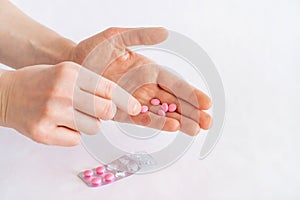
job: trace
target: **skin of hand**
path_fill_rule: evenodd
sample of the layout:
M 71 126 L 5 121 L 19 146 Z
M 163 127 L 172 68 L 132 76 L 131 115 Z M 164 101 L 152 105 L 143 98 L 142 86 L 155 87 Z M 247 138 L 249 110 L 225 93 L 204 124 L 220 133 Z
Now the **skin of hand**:
M 173 131 L 179 129 L 191 135 L 193 135 L 198 132 L 199 128 L 208 129 L 211 123 L 211 117 L 203 111 L 209 108 L 211 104 L 210 99 L 200 91 L 191 86 L 187 85 L 183 80 L 173 77 L 171 72 L 165 72 L 159 65 L 152 65 L 154 62 L 136 53 L 130 51 L 127 47 L 137 45 L 149 45 L 159 43 L 167 38 L 167 31 L 162 28 L 140 28 L 136 29 L 120 28 L 111 28 L 83 41 L 77 45 L 72 41 L 61 36 L 55 32 L 40 24 L 33 20 L 22 12 L 7 0 L 0 0 L 0 21 L 2 22 L 0 28 L 0 62 L 17 69 L 26 66 L 41 64 L 48 64 L 55 65 L 63 61 L 74 61 L 111 80 L 122 85 L 127 90 L 132 92 L 143 104 L 149 105 L 149 99 L 156 97 L 166 102 L 177 103 L 179 107 L 177 115 L 168 113 L 164 125 L 157 122 L 162 120 L 152 113 L 145 114 L 134 117 L 129 117 L 126 113 L 118 112 L 114 120 L 139 124 L 166 130 Z M 151 84 L 144 84 L 142 88 L 137 74 L 131 78 L 130 83 L 126 83 L 126 76 L 128 78 L 134 68 L 136 70 L 139 68 L 143 69 L 140 73 L 147 77 L 146 80 L 151 78 Z M 151 65 L 150 72 L 146 73 L 145 65 Z M 180 86 L 181 91 L 174 90 L 175 86 Z M 191 122 L 187 123 L 188 119 L 193 119 L 194 123 Z M 163 76 L 168 82 L 163 82 Z M 135 88 L 134 92 L 131 88 Z
M 74 47 L 75 43 L 74 42 L 61 36 L 54 31 L 40 24 L 32 19 L 21 11 L 8 0 L 0 0 L 0 62 L 13 68 L 18 69 L 27 66 L 42 64 L 54 65 L 67 60 L 64 58 L 69 57 L 68 53 L 70 53 L 69 49 Z
M 139 100 L 142 104 L 147 105 L 151 108 L 149 112 L 135 116 L 130 116 L 122 111 L 118 112 L 114 118 L 117 121 L 138 124 L 168 131 L 173 131 L 180 130 L 192 136 L 197 134 L 201 129 L 208 129 L 211 125 L 212 120 L 209 114 L 203 111 L 209 109 L 211 105 L 211 101 L 209 97 L 183 80 L 176 76 L 171 72 L 156 64 L 149 59 L 131 51 L 126 47 L 138 45 L 151 45 L 159 43 L 166 39 L 168 35 L 167 31 L 163 28 L 110 28 L 81 42 L 73 48 L 70 59 L 107 78 L 115 82 L 126 90 Z M 158 98 L 163 102 L 172 103 L 176 103 L 178 106 L 177 112 L 167 114 L 164 119 L 156 114 L 158 107 L 151 106 L 149 102 L 152 98 Z
M 101 120 L 108 120 L 113 118 L 116 112 L 116 107 L 121 108 L 127 113 L 131 115 L 137 115 L 140 111 L 141 107 L 140 103 L 123 89 L 113 82 L 75 63 L 69 62 L 64 62 L 53 66 L 51 65 L 39 65 L 27 67 L 14 71 L 5 71 L 1 70 L 0 77 L 0 92 L 1 108 L 0 125 L 13 128 L 17 130 L 26 136 L 37 142 L 50 145 L 71 146 L 76 145 L 80 142 L 79 131 L 89 134 L 94 134 L 98 132 L 101 125 Z

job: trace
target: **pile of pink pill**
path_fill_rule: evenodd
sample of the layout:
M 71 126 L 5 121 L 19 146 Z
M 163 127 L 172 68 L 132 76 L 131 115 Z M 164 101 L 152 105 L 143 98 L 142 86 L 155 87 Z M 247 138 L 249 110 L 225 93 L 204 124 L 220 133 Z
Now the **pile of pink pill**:
M 158 99 L 156 98 L 152 98 L 154 99 L 151 99 L 150 104 L 151 102 L 151 105 L 155 106 L 159 106 L 160 104 L 160 107 L 158 111 L 157 110 L 157 114 L 161 116 L 165 116 L 167 112 L 175 112 L 177 108 L 177 105 L 173 103 L 169 104 L 165 103 L 160 103 L 162 102 Z M 149 111 L 149 107 L 145 105 L 143 105 L 141 109 L 141 113 L 145 113 Z

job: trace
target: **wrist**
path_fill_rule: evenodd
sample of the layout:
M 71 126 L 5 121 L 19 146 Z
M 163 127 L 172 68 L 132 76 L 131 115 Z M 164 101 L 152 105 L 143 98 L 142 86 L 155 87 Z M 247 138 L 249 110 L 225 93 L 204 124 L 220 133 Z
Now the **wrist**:
M 0 62 L 15 69 L 27 66 L 42 64 L 56 64 L 64 60 L 69 60 L 70 54 L 75 43 L 61 36 L 55 32 L 33 20 L 18 9 L 18 8 L 8 1 L 2 1 L 1 1 L 0 12 L 0 23 L 1 21 L 0 30 Z
M 57 35 L 52 37 L 48 37 L 48 41 L 43 41 L 40 43 L 35 43 L 33 46 L 35 54 L 34 59 L 35 59 L 33 65 L 39 64 L 56 64 L 65 61 L 71 61 L 72 59 L 72 55 L 74 47 L 75 49 L 76 44 L 72 41 L 63 37 Z

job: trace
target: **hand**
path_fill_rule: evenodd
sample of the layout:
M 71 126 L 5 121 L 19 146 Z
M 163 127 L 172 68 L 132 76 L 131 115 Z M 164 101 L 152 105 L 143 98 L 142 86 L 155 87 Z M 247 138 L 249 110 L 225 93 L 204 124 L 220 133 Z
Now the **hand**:
M 10 127 L 15 129 L 37 142 L 52 145 L 58 145 L 69 146 L 78 144 L 80 140 L 79 131 L 89 134 L 94 134 L 98 132 L 101 124 L 101 119 L 106 120 L 112 119 L 116 112 L 116 106 L 130 115 L 135 115 L 139 113 L 141 108 L 139 102 L 124 90 L 114 83 L 84 68 L 77 64 L 69 62 L 64 62 L 54 66 L 50 65 L 40 65 L 23 68 L 17 71 L 5 72 L 1 75 L 0 79 L 1 93 L 1 111 L 0 125 Z
M 158 98 L 163 102 L 172 103 L 176 103 L 178 106 L 177 112 L 172 113 L 168 113 L 164 120 L 156 114 L 157 107 L 152 107 L 150 112 L 132 117 L 121 111 L 116 114 L 113 120 L 124 122 L 138 124 L 164 130 L 171 131 L 180 130 L 190 135 L 194 135 L 200 132 L 200 127 L 207 130 L 211 124 L 211 116 L 202 110 L 210 109 L 211 103 L 210 98 L 202 92 L 176 76 L 172 73 L 164 69 L 147 58 L 131 51 L 126 47 L 137 45 L 150 45 L 158 43 L 166 39 L 168 34 L 166 30 L 162 28 L 138 28 L 134 29 L 122 28 L 111 28 L 105 31 L 79 43 L 73 50 L 72 54 L 72 59 L 95 72 L 115 82 L 132 94 L 143 104 L 150 106 L 149 101 L 154 97 Z

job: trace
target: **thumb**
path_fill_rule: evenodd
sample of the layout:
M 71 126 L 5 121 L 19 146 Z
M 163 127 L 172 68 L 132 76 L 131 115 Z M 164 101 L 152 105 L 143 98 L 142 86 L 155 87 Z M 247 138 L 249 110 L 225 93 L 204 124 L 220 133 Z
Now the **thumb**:
M 81 64 L 89 53 L 98 46 L 109 46 L 113 45 L 114 48 L 125 48 L 129 46 L 144 45 L 152 45 L 157 44 L 167 39 L 168 35 L 168 31 L 164 28 L 160 27 L 142 27 L 140 28 L 110 28 L 80 42 L 75 49 L 73 61 L 77 62 L 77 63 Z
M 160 27 L 148 27 L 146 28 L 114 28 L 108 29 L 102 33 L 104 33 L 105 35 L 106 31 L 108 35 L 112 35 L 114 41 L 116 42 L 123 47 L 133 46 L 138 45 L 152 45 L 157 44 L 167 39 L 168 35 L 168 31 L 164 28 Z

